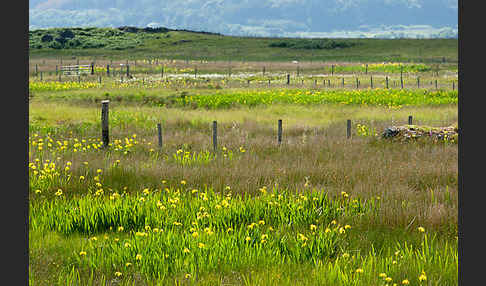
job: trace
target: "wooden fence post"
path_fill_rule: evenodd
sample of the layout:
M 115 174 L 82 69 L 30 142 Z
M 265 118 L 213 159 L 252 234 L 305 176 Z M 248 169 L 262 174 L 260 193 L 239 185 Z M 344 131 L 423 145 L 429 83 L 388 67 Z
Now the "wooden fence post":
M 278 122 L 278 131 L 277 138 L 278 146 L 280 146 L 282 141 L 282 119 L 279 119 Z
M 420 79 L 421 78 L 417 77 L 417 88 L 420 88 Z
M 38 64 L 36 64 L 35 67 L 35 75 L 37 78 L 38 72 Z
M 455 90 L 455 83 L 456 82 L 452 81 L 452 90 Z
M 290 74 L 287 74 L 287 85 L 291 84 L 290 83 Z
M 388 89 L 389 88 L 388 77 L 387 75 L 385 79 L 386 79 L 386 89 Z
M 373 78 L 374 77 L 370 76 L 370 86 L 372 90 L 373 88 Z
M 129 76 L 129 66 L 127 63 L 126 68 L 126 75 L 128 79 Z
M 356 79 L 356 88 L 359 89 L 359 81 L 357 76 Z
M 408 125 L 412 125 L 413 119 L 412 115 L 409 115 L 408 120 Z
M 404 87 L 403 78 L 403 67 L 404 66 L 400 65 L 400 75 L 401 89 L 405 88 Z
M 436 78 L 435 83 L 435 89 L 438 89 L 438 82 Z
M 158 136 L 158 142 L 159 148 L 162 148 L 162 130 L 161 123 L 159 123 L 157 124 Z
M 400 65 L 400 79 L 403 84 L 403 67 L 404 66 Z M 403 85 L 402 83 L 402 87 L 403 89 Z
M 351 136 L 351 121 L 349 118 L 347 121 L 347 138 L 349 139 Z
M 40 75 L 40 81 L 44 80 L 43 79 L 43 73 L 41 70 Z
M 94 75 L 94 63 L 91 63 L 91 75 Z
M 335 74 L 334 73 L 334 65 L 332 65 L 331 68 L 331 75 Z
M 368 64 L 366 64 L 365 74 L 369 73 L 368 72 Z
M 109 100 L 104 100 L 101 102 L 102 104 L 101 123 L 102 127 L 102 137 L 103 147 L 108 147 L 109 141 Z
M 213 121 L 212 135 L 213 141 L 213 149 L 216 153 L 217 149 L 217 121 Z

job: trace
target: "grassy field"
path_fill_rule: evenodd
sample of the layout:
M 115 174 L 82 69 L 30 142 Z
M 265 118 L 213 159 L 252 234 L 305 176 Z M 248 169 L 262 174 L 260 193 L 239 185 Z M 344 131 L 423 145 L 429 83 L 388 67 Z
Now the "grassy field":
M 95 75 L 59 79 L 54 71 L 60 59 L 40 52 L 31 53 L 29 91 L 29 285 L 406 285 L 458 285 L 457 217 L 458 211 L 458 141 L 438 141 L 427 138 L 400 142 L 383 139 L 380 135 L 387 126 L 407 124 L 408 115 L 413 115 L 413 124 L 428 126 L 449 126 L 457 123 L 457 65 L 441 64 L 438 75 L 435 64 L 414 63 L 379 65 L 352 62 L 300 63 L 298 72 L 295 64 L 270 60 L 263 62 L 231 62 L 231 76 L 227 61 L 174 61 L 162 57 L 150 63 L 144 58 L 130 59 L 130 77 L 120 70 L 108 76 L 104 69 L 111 59 L 97 60 Z M 101 102 L 109 98 L 110 143 L 104 148 L 101 139 Z M 212 122 L 217 120 L 218 148 L 213 151 Z M 282 143 L 277 142 L 277 121 L 283 121 Z M 162 125 L 162 148 L 158 144 L 157 123 Z M 352 137 L 346 137 L 346 122 L 352 120 Z M 126 58 L 120 58 L 113 64 L 125 63 Z M 291 74 L 291 83 L 286 83 L 286 74 Z M 201 37 L 222 37 L 214 35 L 197 35 Z
M 66 60 L 72 57 L 85 57 L 91 60 L 147 59 L 162 58 L 184 60 L 231 61 L 235 62 L 244 61 L 263 61 L 278 62 L 295 60 L 305 62 L 384 62 L 382 61 L 440 63 L 444 60 L 449 63 L 457 64 L 458 54 L 458 39 L 305 39 L 240 37 L 185 31 L 169 30 L 156 33 L 140 32 L 136 33 L 122 31 L 110 28 L 91 28 L 59 29 L 29 30 L 29 55 L 31 59 L 46 58 L 57 58 L 62 57 Z M 41 38 L 47 34 L 51 35 L 52 40 L 43 42 Z M 59 48 L 57 43 L 63 43 Z M 71 32 L 66 34 L 65 29 Z

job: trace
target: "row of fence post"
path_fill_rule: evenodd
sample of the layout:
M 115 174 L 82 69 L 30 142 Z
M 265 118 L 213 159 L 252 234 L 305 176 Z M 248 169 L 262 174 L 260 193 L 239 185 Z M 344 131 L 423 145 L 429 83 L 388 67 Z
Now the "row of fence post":
M 387 75 L 385 78 L 385 88 L 388 89 L 389 87 L 389 79 Z M 401 72 L 400 79 L 400 83 L 402 90 L 404 87 L 404 81 Z M 127 63 L 126 68 L 126 77 L 130 77 L 129 65 Z M 356 88 L 358 89 L 361 83 L 358 77 L 356 77 Z M 106 68 L 107 77 L 110 75 L 110 65 L 108 64 Z M 290 74 L 287 74 L 286 83 L 288 85 L 290 85 Z M 370 76 L 370 87 L 373 88 L 373 78 L 374 77 Z M 94 66 L 95 65 L 91 64 L 91 75 L 94 75 Z M 420 79 L 421 78 L 417 77 L 417 88 L 420 88 Z M 434 82 L 435 84 L 435 89 L 438 89 L 438 81 L 436 78 Z M 43 81 L 43 73 L 41 70 L 40 75 L 40 80 Z M 455 90 L 455 81 L 452 81 L 452 89 Z M 194 78 L 198 77 L 197 76 L 197 67 L 194 72 Z M 345 85 L 344 78 L 342 78 L 342 87 L 344 88 Z M 162 78 L 164 74 L 164 70 L 162 66 L 161 73 Z M 56 66 L 56 76 L 58 73 L 58 66 Z M 317 86 L 317 80 L 315 80 L 313 85 Z M 247 80 L 247 85 L 250 86 L 250 80 Z M 61 75 L 59 72 L 59 81 L 61 81 Z M 99 76 L 99 82 L 101 85 L 101 76 Z M 328 86 L 331 87 L 330 80 L 328 81 Z M 38 74 L 37 65 L 36 66 L 36 75 Z M 269 78 L 268 83 L 270 87 L 270 80 Z M 78 81 L 80 81 L 80 77 L 78 75 Z M 323 84 L 325 87 L 325 78 Z M 121 77 L 121 81 L 123 81 L 123 77 Z M 304 79 L 301 83 L 303 84 Z
M 109 147 L 109 100 L 102 100 L 101 122 L 102 136 L 103 147 Z M 217 151 L 218 142 L 217 137 L 218 137 L 217 128 L 217 121 L 212 121 L 212 136 L 213 150 Z M 282 136 L 283 132 L 282 119 L 278 119 L 277 134 L 277 145 L 280 146 L 282 142 Z M 163 144 L 162 135 L 162 127 L 161 123 L 157 123 L 158 145 L 161 149 Z M 352 135 L 352 128 L 351 119 L 348 119 L 346 126 L 346 137 L 349 139 Z M 413 120 L 412 114 L 408 118 L 408 124 L 412 126 Z

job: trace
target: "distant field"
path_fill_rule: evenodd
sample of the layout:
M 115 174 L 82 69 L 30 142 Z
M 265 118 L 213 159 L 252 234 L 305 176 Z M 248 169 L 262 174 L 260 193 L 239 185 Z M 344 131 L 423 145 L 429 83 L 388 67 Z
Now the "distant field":
M 29 55 L 31 59 L 43 57 L 88 57 L 100 59 L 144 59 L 156 57 L 161 58 L 218 61 L 290 61 L 294 60 L 324 62 L 336 61 L 347 62 L 351 61 L 372 62 L 392 61 L 407 62 L 457 62 L 458 56 L 458 39 L 311 39 L 263 38 L 239 37 L 183 31 L 166 30 L 152 33 L 141 31 L 137 33 L 108 28 L 72 28 L 74 29 L 46 29 L 29 31 Z M 48 41 L 49 37 L 42 39 L 47 33 L 52 38 Z M 64 31 L 69 30 L 70 34 Z

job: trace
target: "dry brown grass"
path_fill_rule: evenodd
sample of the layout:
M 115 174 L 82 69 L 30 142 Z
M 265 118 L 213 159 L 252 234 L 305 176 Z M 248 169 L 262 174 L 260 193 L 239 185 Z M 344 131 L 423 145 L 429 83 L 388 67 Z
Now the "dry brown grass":
M 263 186 L 299 191 L 308 188 L 322 189 L 332 194 L 339 194 L 344 191 L 354 197 L 365 199 L 378 196 L 382 202 L 380 213 L 370 224 L 406 227 L 411 224 L 454 231 L 457 220 L 457 199 L 458 153 L 457 144 L 441 144 L 426 142 L 394 143 L 355 136 L 350 139 L 345 139 L 345 132 L 341 125 L 332 125 L 327 128 L 289 127 L 285 129 L 282 145 L 278 148 L 275 128 L 248 120 L 242 123 L 218 124 L 219 147 L 225 146 L 236 154 L 232 161 L 216 160 L 204 165 L 185 166 L 155 159 L 149 155 L 148 148 L 157 148 L 157 138 L 153 134 L 136 132 L 143 147 L 128 157 L 113 153 L 108 157 L 97 154 L 71 155 L 64 159 L 78 162 L 89 161 L 91 169 L 100 168 L 107 169 L 115 160 L 120 159 L 124 172 L 105 176 L 109 186 L 122 188 L 128 185 L 128 191 L 138 191 L 147 186 L 160 187 L 160 181 L 164 179 L 173 184 L 186 180 L 189 188 L 213 187 L 216 191 L 223 190 L 228 184 L 235 193 L 254 194 Z M 188 121 L 180 120 L 168 121 L 164 127 L 164 147 L 159 153 L 170 157 L 180 148 L 190 151 L 212 150 L 211 129 L 205 125 L 190 125 Z M 244 154 L 238 154 L 240 145 L 247 150 Z M 81 169 L 83 164 L 75 164 L 73 169 Z M 133 130 L 127 130 L 123 133 L 128 136 Z M 120 133 L 113 138 L 123 138 Z M 445 197 L 446 188 L 450 198 Z M 431 191 L 435 195 L 431 201 Z

